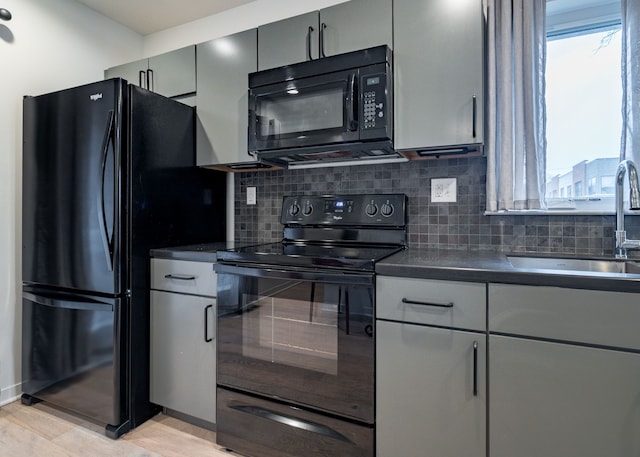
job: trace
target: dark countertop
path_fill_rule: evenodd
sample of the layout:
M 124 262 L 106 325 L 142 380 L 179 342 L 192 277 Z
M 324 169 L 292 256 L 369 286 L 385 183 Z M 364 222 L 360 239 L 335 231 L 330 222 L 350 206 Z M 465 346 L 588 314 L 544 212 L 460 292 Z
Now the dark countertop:
M 219 250 L 230 249 L 246 245 L 259 244 L 255 242 L 243 241 L 227 241 L 225 242 L 220 242 L 208 243 L 153 249 L 150 252 L 150 256 L 156 258 L 161 258 L 179 260 L 196 261 L 216 263 L 216 252 Z
M 514 268 L 508 260 L 507 255 L 543 257 L 571 257 L 566 255 L 507 253 L 488 251 L 475 251 L 408 248 L 381 261 L 376 264 L 376 273 L 382 275 L 413 278 L 503 283 L 542 286 L 550 286 L 613 291 L 640 292 L 640 274 L 630 274 L 550 270 L 520 269 Z M 216 251 L 226 249 L 260 243 L 245 241 L 231 241 L 154 249 L 150 251 L 150 257 L 216 263 Z
M 635 292 L 640 292 L 640 274 L 630 274 L 551 270 L 515 269 L 508 260 L 507 255 L 542 257 L 571 257 L 564 255 L 514 253 L 510 254 L 487 251 L 438 250 L 409 248 L 376 263 L 376 273 L 382 275 L 427 279 L 471 281 L 469 282 L 491 282 L 543 286 L 552 286 L 587 289 Z

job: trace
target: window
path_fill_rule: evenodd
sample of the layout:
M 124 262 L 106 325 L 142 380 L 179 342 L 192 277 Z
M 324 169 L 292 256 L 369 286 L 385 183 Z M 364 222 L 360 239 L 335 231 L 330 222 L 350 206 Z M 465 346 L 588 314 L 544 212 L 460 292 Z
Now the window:
M 605 176 L 601 176 L 601 193 L 603 194 L 607 194 L 614 195 L 615 193 L 615 176 L 613 175 L 609 175 Z
M 576 197 L 580 197 L 583 196 L 582 188 L 583 184 L 582 181 L 576 181 L 575 184 L 575 195 Z
M 546 75 L 547 144 L 546 197 L 549 209 L 564 209 L 610 211 L 614 209 L 614 188 L 612 180 L 618 163 L 621 128 L 621 105 L 622 95 L 620 61 L 621 51 L 620 0 L 547 0 L 547 60 Z M 585 180 L 588 187 L 583 188 Z

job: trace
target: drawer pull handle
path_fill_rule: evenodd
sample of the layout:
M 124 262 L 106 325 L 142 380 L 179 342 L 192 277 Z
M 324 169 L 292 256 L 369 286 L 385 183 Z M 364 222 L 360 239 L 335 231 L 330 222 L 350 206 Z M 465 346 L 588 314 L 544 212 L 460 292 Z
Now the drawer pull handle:
M 348 443 L 352 443 L 347 437 L 326 425 L 302 419 L 286 414 L 279 413 L 259 406 L 243 405 L 240 404 L 236 405 L 235 404 L 227 406 L 240 412 L 256 416 L 291 427 L 310 432 L 322 435 L 326 437 Z
M 195 280 L 196 278 L 196 276 L 185 275 L 175 274 L 168 274 L 164 276 L 167 279 L 187 280 Z
M 440 304 L 441 303 L 434 303 L 421 301 L 411 300 L 406 298 L 402 298 L 402 303 L 409 304 L 425 306 L 437 307 L 448 308 L 452 308 L 455 304 L 452 302 Z

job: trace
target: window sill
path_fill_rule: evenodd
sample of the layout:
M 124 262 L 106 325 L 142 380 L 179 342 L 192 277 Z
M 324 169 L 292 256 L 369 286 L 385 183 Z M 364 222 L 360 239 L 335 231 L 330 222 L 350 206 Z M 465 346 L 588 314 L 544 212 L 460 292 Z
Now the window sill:
M 565 216 L 569 215 L 574 216 L 615 216 L 615 211 L 589 210 L 504 210 L 500 211 L 485 211 L 484 216 L 495 216 L 516 215 L 529 216 L 533 215 L 552 216 Z M 639 215 L 640 211 L 625 211 L 625 214 L 634 215 Z

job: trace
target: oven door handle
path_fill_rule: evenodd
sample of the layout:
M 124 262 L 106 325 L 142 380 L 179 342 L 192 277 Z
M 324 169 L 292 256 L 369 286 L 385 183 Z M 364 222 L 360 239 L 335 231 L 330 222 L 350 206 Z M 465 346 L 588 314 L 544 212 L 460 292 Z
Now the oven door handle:
M 332 271 L 311 270 L 298 268 L 294 269 L 288 269 L 271 266 L 240 266 L 217 263 L 214 267 L 216 273 L 221 274 L 227 273 L 236 275 L 291 280 L 298 280 L 328 283 L 357 285 L 372 286 L 374 283 L 374 277 L 373 273 L 338 272 Z

